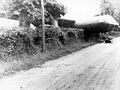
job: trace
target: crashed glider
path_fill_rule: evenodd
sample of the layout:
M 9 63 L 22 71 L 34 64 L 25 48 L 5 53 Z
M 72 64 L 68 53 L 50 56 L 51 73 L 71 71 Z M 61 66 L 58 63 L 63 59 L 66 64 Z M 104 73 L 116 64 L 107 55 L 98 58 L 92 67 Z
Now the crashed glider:
M 108 32 L 112 30 L 112 29 L 117 27 L 120 25 L 118 23 L 112 16 L 108 15 L 105 15 L 101 16 L 96 16 L 92 18 L 91 18 L 88 20 L 81 22 L 75 22 L 75 27 L 79 28 L 83 28 L 85 31 L 92 32 Z

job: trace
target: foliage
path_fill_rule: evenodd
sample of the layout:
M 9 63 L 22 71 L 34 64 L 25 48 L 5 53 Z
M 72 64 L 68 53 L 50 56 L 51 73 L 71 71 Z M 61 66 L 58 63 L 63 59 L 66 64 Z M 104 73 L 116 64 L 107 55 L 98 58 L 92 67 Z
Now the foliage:
M 41 29 L 33 30 L 29 28 L 29 30 L 26 29 L 28 28 L 22 27 L 16 27 L 18 28 L 14 28 L 11 30 L 5 30 L 3 29 L 1 30 L 5 32 L 0 35 L 0 43 L 1 53 L 3 57 L 5 56 L 9 56 L 13 55 L 11 56 L 22 54 L 34 54 L 38 51 L 41 51 L 42 49 L 42 31 Z M 56 49 L 62 46 L 61 39 L 60 41 L 59 36 L 64 36 L 64 34 L 61 30 L 60 28 L 55 28 L 51 26 L 45 28 L 46 44 L 46 48 L 47 50 L 51 50 Z
M 34 54 L 38 51 L 41 51 L 42 49 L 42 29 L 39 29 L 33 30 L 29 28 L 28 32 L 27 29 L 28 28 L 22 27 L 16 27 L 18 28 L 14 28 L 11 30 L 3 30 L 1 31 L 6 31 L 0 35 L 0 46 L 3 56 L 4 56 L 8 55 L 7 56 L 11 55 L 13 56 L 19 54 Z M 64 45 L 67 44 L 66 42 L 68 38 L 71 38 L 68 35 L 69 32 L 71 32 L 76 35 L 76 39 L 78 39 L 78 37 L 84 37 L 82 36 L 83 34 L 83 30 L 81 29 L 69 28 L 59 29 L 61 28 L 56 28 L 52 26 L 47 26 L 45 27 L 45 31 L 46 49 L 49 50 L 53 50 L 57 49 L 56 50 L 60 48 Z
M 107 15 L 105 14 L 113 15 L 114 13 L 114 9 L 112 5 L 109 1 L 106 1 L 102 3 L 101 6 L 101 15 Z
M 51 49 L 49 50 L 56 49 L 62 46 L 62 40 L 65 39 L 65 33 L 63 31 L 62 32 L 60 28 L 56 28 L 52 26 L 46 26 L 45 29 L 45 34 L 46 48 L 49 49 L 47 48 Z M 34 40 L 35 44 L 35 45 L 39 45 L 41 43 L 42 45 L 42 29 L 37 29 L 37 33 L 35 37 L 35 33 L 33 37 L 35 41 Z M 63 38 L 61 41 L 60 37 L 64 37 Z
M 67 35 L 69 37 L 74 36 L 72 37 L 79 38 L 83 37 L 83 35 L 84 30 L 83 29 L 71 28 L 63 28 L 62 31 L 64 31 Z
M 6 8 L 7 6 L 6 10 L 4 6 L 3 7 L 1 6 L 4 11 L 7 10 L 9 11 L 7 12 L 6 13 L 10 12 L 9 13 L 9 15 L 13 15 L 17 14 L 20 15 L 21 11 L 24 10 L 28 13 L 25 15 L 23 15 L 29 18 L 26 18 L 31 20 L 29 21 L 33 23 L 37 26 L 39 26 L 41 22 L 41 16 L 42 18 L 41 11 L 41 4 L 40 0 L 10 0 L 10 1 L 9 3 L 5 3 L 6 6 L 7 4 Z M 66 12 L 66 7 L 65 9 L 64 5 L 62 5 L 56 2 L 56 0 L 44 0 L 45 12 L 45 18 L 46 16 L 45 21 L 47 22 L 51 22 L 51 19 L 54 18 L 59 18 L 60 16 L 65 14 Z M 9 0 L 4 0 L 7 1 Z M 24 12 L 23 14 L 25 14 Z
M 118 7 L 117 6 L 117 5 L 107 0 L 103 0 L 105 1 L 101 3 L 101 10 L 100 15 L 106 14 L 104 15 L 108 14 L 114 17 L 118 22 L 119 24 L 120 22 L 120 8 Z
M 36 46 L 35 48 L 32 42 L 31 43 L 32 39 L 30 37 L 30 33 L 29 35 L 26 31 L 25 33 L 25 27 L 24 29 L 22 28 L 15 28 L 12 30 L 6 30 L 6 33 L 5 31 L 2 35 L 1 33 L 0 40 L 0 45 L 2 52 L 3 56 L 10 55 L 23 54 L 24 53 L 31 54 L 35 52 Z
M 57 50 L 47 51 L 44 53 L 38 53 L 34 55 L 31 56 L 27 55 L 23 54 L 25 55 L 16 56 L 18 57 L 13 57 L 5 59 L 4 60 L 3 62 L 1 59 L 1 65 L 3 69 L 0 72 L 0 78 L 6 76 L 13 74 L 22 70 L 28 70 L 32 68 L 39 67 L 41 67 L 41 64 L 43 64 L 48 61 L 51 60 L 57 59 L 61 57 L 65 56 L 73 52 L 78 51 L 86 47 L 96 44 L 97 43 L 93 41 L 89 42 L 85 42 L 81 40 L 77 41 L 79 42 L 68 44 L 68 43 L 61 48 Z
M 66 10 L 64 6 L 65 5 L 62 5 L 58 3 L 47 3 L 45 6 L 46 10 L 50 16 L 51 16 L 56 19 L 57 18 L 61 17 L 62 14 L 64 16 L 66 12 Z

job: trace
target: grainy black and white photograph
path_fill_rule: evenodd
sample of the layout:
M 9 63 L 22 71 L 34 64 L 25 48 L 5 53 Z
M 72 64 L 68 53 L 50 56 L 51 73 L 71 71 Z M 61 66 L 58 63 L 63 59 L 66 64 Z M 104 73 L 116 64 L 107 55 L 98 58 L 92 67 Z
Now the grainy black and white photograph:
M 120 0 L 0 0 L 0 90 L 120 90 Z

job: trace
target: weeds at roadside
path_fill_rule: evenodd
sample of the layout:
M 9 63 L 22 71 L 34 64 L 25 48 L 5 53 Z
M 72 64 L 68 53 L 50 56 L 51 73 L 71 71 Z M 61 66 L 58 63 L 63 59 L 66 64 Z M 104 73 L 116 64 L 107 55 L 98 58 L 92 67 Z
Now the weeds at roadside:
M 63 46 L 62 48 L 50 51 L 47 50 L 45 53 L 38 52 L 37 54 L 31 56 L 30 54 L 30 56 L 26 54 L 20 55 L 13 57 L 7 58 L 5 62 L 4 62 L 7 66 L 8 67 L 4 67 L 4 64 L 2 68 L 4 68 L 4 71 L 0 71 L 0 77 L 7 76 L 13 74 L 14 74 L 19 71 L 24 70 L 29 70 L 30 68 L 39 67 L 46 62 L 52 60 L 56 59 L 69 54 L 73 52 L 78 51 L 82 49 L 91 45 L 95 44 L 95 42 L 92 42 L 90 43 L 82 41 L 82 45 L 80 41 L 78 42 L 74 43 L 76 42 L 74 42 L 68 45 Z M 0 64 L 1 66 L 3 63 Z
M 76 35 L 72 35 L 72 37 L 64 33 L 65 37 L 64 38 L 64 35 L 62 39 L 66 39 L 66 42 L 62 43 L 64 44 L 59 45 L 58 41 L 56 39 L 57 43 L 55 41 L 54 43 L 56 44 L 50 43 L 49 43 L 46 49 L 46 52 L 44 53 L 41 52 L 41 49 L 40 49 L 36 51 L 34 52 L 36 53 L 31 54 L 31 50 L 29 54 L 25 53 L 20 54 L 18 53 L 15 54 L 15 57 L 14 55 L 12 56 L 7 55 L 4 53 L 3 52 L 1 48 L 0 55 L 0 78 L 4 76 L 8 76 L 9 75 L 14 74 L 19 71 L 28 70 L 32 68 L 39 67 L 41 68 L 41 65 L 48 61 L 56 59 L 69 54 L 73 52 L 78 51 L 89 46 L 93 45 L 97 43 L 96 40 L 90 39 L 92 40 L 87 41 L 87 42 L 83 40 L 82 31 L 77 30 L 79 31 L 79 36 L 76 32 L 76 30 L 74 33 L 74 29 L 72 32 L 72 28 L 70 32 L 69 30 L 69 35 L 71 31 L 72 34 L 76 33 L 74 34 Z M 26 49 L 25 48 L 27 48 L 28 51 L 29 49 L 29 47 L 26 47 L 24 45 L 26 44 L 23 43 L 22 42 L 23 46 L 25 47 L 22 50 L 23 53 Z M 52 38 L 53 35 L 50 35 L 52 36 L 48 38 Z M 55 40 L 53 39 L 55 38 L 51 39 L 51 40 Z M 52 47 L 53 47 L 55 48 L 52 48 L 51 47 L 52 44 Z M 55 47 L 54 46 L 54 45 L 58 45 L 56 46 Z M 49 34 L 51 31 L 50 29 Z M 13 49 L 12 47 L 10 50 Z M 28 39 L 30 40 L 29 37 Z M 54 33 L 53 31 L 52 33 Z M 27 44 L 29 43 L 25 43 Z M 19 45 L 21 46 L 21 44 Z M 40 46 L 39 48 L 41 48 Z M 30 48 L 32 49 L 34 48 Z M 39 41 L 38 42 L 39 44 Z M 3 57 L 4 56 L 6 57 Z

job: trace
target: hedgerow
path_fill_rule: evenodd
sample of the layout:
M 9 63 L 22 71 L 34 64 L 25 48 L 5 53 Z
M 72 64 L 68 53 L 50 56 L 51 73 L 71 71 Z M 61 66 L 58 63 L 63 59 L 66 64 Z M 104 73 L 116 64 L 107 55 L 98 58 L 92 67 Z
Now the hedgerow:
M 65 33 L 63 31 L 62 32 L 60 28 L 56 28 L 52 26 L 48 26 L 46 27 L 45 28 L 45 35 L 46 49 L 49 50 L 56 49 L 62 46 L 62 43 L 65 38 Z M 34 34 L 33 39 L 34 37 L 34 43 L 36 46 L 40 46 L 41 49 L 42 47 L 41 48 L 42 44 L 42 29 L 40 28 L 38 29 L 37 29 L 35 33 L 37 34 Z M 62 40 L 61 38 L 62 36 Z
M 37 52 L 42 50 L 42 29 L 40 28 L 36 28 L 36 30 L 33 30 L 29 28 L 23 27 L 16 27 L 11 30 L 1 29 L 2 33 L 0 35 L 0 46 L 1 50 L 0 54 L 2 57 L 6 57 L 11 56 L 22 54 L 33 54 L 37 53 Z M 56 50 L 60 48 L 64 45 L 67 44 L 68 38 L 70 38 L 69 34 L 72 33 L 76 38 L 81 37 L 82 37 L 83 30 L 82 29 L 66 28 L 62 29 L 60 28 L 56 28 L 52 26 L 46 26 L 45 29 L 45 38 L 46 46 L 46 50 Z
M 1 33 L 0 38 L 0 44 L 1 52 L 2 56 L 15 55 L 17 54 L 28 53 L 30 54 L 31 52 L 32 50 L 32 52 L 35 51 L 35 48 L 32 42 L 33 41 L 30 37 L 32 36 L 27 32 L 27 29 L 24 27 L 19 28 L 21 27 L 16 27 L 18 28 L 14 28 L 11 30 L 7 30 L 1 29 L 3 30 L 0 30 L 5 32 Z M 33 32 L 30 28 L 29 30 L 31 30 L 30 32 Z
M 5 54 L 3 56 L 13 55 L 20 54 L 25 54 L 23 53 L 29 54 L 33 54 L 39 50 L 43 49 L 42 48 L 42 30 L 41 28 L 34 30 L 33 30 L 29 28 L 29 31 L 27 28 L 23 27 L 17 27 L 19 28 L 14 28 L 11 30 L 6 30 L 2 29 L 1 31 L 3 31 L 0 36 L 0 42 L 1 54 Z M 51 48 L 55 49 L 61 45 L 61 42 L 59 40 L 59 36 L 64 34 L 63 33 L 60 29 L 61 28 L 47 27 L 45 29 L 46 45 L 46 49 L 50 49 Z
M 74 37 L 76 39 L 84 37 L 83 36 L 84 29 L 83 31 L 83 29 L 71 28 L 62 28 L 62 32 L 63 30 L 69 38 L 73 37 L 72 38 Z

